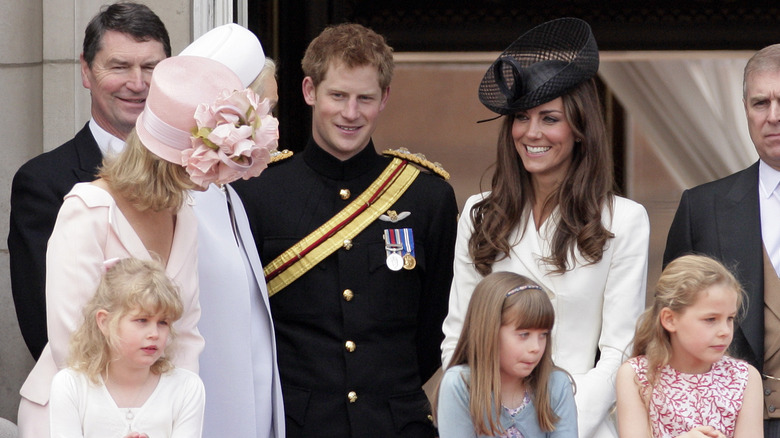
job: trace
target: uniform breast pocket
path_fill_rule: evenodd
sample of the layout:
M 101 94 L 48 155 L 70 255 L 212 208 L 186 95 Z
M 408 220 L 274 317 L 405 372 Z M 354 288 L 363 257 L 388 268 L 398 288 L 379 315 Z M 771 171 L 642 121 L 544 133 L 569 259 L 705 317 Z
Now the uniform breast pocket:
M 368 295 L 370 299 L 372 314 L 377 320 L 416 320 L 425 272 L 425 255 L 421 246 L 415 249 L 415 256 L 414 267 L 407 262 L 405 266 L 393 271 L 388 265 L 384 242 L 376 242 L 369 244 L 368 258 L 370 278 Z

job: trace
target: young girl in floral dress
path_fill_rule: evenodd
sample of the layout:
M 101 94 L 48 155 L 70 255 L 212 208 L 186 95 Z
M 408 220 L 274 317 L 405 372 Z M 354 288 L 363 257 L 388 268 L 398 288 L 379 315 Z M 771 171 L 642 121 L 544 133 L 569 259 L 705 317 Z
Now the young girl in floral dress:
M 763 436 L 761 379 L 757 370 L 745 362 L 725 355 L 733 336 L 734 322 L 742 302 L 743 290 L 735 278 L 720 262 L 704 256 L 688 255 L 672 261 L 663 272 L 656 287 L 655 302 L 641 317 L 635 336 L 632 358 L 619 368 L 617 380 L 618 425 L 620 437 L 673 437 L 750 438 Z

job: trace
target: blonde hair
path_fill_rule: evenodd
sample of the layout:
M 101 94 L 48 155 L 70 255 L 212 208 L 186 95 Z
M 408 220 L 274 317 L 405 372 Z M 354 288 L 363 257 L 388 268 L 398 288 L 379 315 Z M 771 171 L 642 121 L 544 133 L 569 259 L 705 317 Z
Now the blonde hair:
M 176 210 L 182 206 L 188 195 L 186 191 L 199 188 L 190 178 L 183 166 L 163 160 L 147 149 L 141 142 L 134 129 L 128 136 L 124 150 L 118 156 L 104 159 L 98 175 L 109 185 L 110 189 L 127 200 L 140 211 L 150 209 L 154 211 L 162 211 L 168 209 Z
M 501 382 L 499 354 L 499 330 L 503 325 L 512 324 L 518 329 L 539 329 L 552 330 L 555 318 L 554 310 L 547 294 L 532 281 L 524 276 L 508 272 L 496 272 L 487 276 L 477 285 L 469 303 L 461 333 L 449 367 L 464 364 L 470 367 L 469 396 L 469 410 L 477 435 L 497 436 L 504 432 L 496 420 L 501 414 Z M 553 431 L 559 419 L 550 404 L 549 382 L 551 373 L 555 368 L 551 355 L 550 338 L 538 365 L 523 381 L 532 396 L 540 428 L 544 431 Z M 508 295 L 509 292 L 523 286 L 536 286 Z M 434 400 L 434 412 L 439 392 L 437 388 Z
M 266 57 L 264 63 L 264 65 L 257 77 L 256 77 L 248 87 L 254 91 L 258 96 L 263 96 L 265 91 L 265 79 L 270 78 L 277 79 L 277 69 L 275 61 L 271 58 Z
M 70 342 L 69 366 L 87 375 L 93 383 L 98 383 L 98 375 L 107 368 L 112 358 L 112 352 L 118 351 L 119 343 L 117 332 L 119 320 L 127 314 L 138 310 L 152 315 L 161 314 L 172 324 L 182 316 L 183 308 L 178 289 L 167 276 L 160 262 L 127 258 L 119 261 L 104 274 L 94 295 L 83 309 L 84 321 L 80 327 L 73 335 Z M 171 345 L 167 345 L 164 353 L 150 368 L 153 373 L 160 374 L 174 368 L 170 361 Z M 104 310 L 109 314 L 106 320 L 107 334 L 103 333 L 98 325 L 96 317 L 99 310 Z M 171 324 L 169 339 L 170 343 L 175 337 L 175 333 Z
M 665 307 L 677 314 L 681 314 L 689 307 L 695 304 L 705 289 L 715 285 L 722 285 L 731 289 L 737 294 L 737 309 L 741 309 L 744 298 L 744 291 L 732 272 L 717 260 L 704 255 L 686 255 L 671 261 L 663 271 L 656 285 L 654 302 L 652 306 L 645 310 L 638 320 L 633 346 L 632 357 L 645 355 L 647 359 L 647 375 L 649 392 L 641 396 L 649 403 L 653 388 L 657 382 L 659 371 L 670 362 L 672 351 L 670 334 L 663 326 L 661 320 L 661 312 Z

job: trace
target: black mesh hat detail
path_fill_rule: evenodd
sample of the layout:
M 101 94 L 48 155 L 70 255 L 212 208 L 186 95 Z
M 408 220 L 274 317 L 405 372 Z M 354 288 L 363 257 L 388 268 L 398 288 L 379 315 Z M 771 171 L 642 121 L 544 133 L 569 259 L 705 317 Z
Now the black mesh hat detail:
M 529 109 L 550 101 L 564 94 L 579 84 L 593 77 L 598 72 L 599 60 L 598 48 L 590 27 L 585 21 L 575 18 L 561 18 L 538 25 L 524 34 L 509 46 L 488 69 L 479 85 L 479 99 L 487 108 L 496 113 L 506 115 Z

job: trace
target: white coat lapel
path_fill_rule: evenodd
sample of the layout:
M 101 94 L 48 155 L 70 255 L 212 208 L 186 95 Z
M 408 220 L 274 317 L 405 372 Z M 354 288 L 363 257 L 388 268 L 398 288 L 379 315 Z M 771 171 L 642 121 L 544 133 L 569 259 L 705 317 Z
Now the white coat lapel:
M 533 215 L 528 215 L 528 217 L 513 233 L 510 242 L 518 242 L 512 246 L 510 257 L 522 266 L 511 270 L 528 277 L 545 289 L 552 298 L 554 294 L 555 286 L 553 279 L 554 275 L 550 275 L 546 266 L 542 260 L 549 252 L 549 239 L 551 232 L 550 224 L 554 222 L 552 217 L 548 218 L 537 233 Z M 522 235 L 523 223 L 525 224 L 525 231 Z
M 241 243 L 245 250 L 250 263 L 251 268 L 262 293 L 263 300 L 270 316 L 270 309 L 266 284 L 263 271 L 263 266 L 258 253 L 252 232 L 249 226 L 247 215 L 242 202 L 237 194 L 230 185 L 226 185 L 227 189 L 226 195 L 229 197 L 233 210 L 236 226 Z

